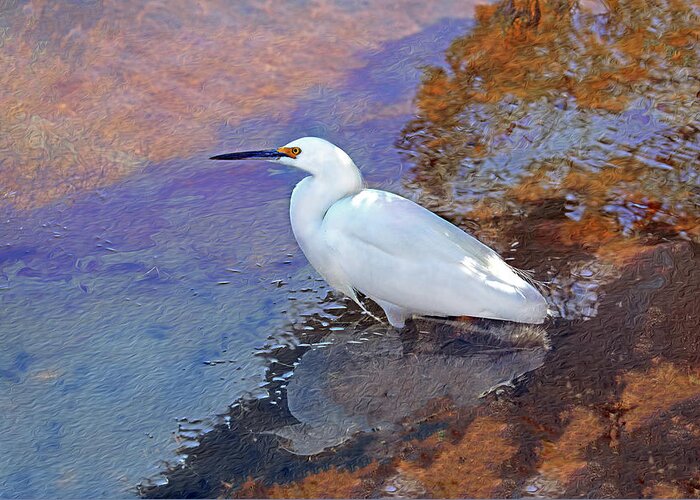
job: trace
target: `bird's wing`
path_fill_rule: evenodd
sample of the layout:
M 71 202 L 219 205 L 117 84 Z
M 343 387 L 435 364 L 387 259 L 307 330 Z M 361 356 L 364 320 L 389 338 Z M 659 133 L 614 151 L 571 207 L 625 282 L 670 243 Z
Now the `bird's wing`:
M 333 252 L 338 265 L 353 287 L 372 298 L 395 304 L 412 312 L 441 315 L 470 315 L 526 322 L 528 313 L 538 315 L 547 309 L 541 295 L 506 264 L 496 252 L 447 221 L 409 200 L 388 192 L 368 189 L 338 202 L 327 212 L 323 226 L 324 235 Z M 519 312 L 523 307 L 536 306 L 537 311 Z

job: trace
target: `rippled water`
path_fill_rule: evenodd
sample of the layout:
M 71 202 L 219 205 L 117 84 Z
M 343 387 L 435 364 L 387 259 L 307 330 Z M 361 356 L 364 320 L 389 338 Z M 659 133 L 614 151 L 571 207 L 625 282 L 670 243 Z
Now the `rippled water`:
M 297 21 L 280 26 L 274 6 L 176 3 L 164 5 L 155 2 L 47 4 L 5 2 L 0 19 L 5 37 L 0 56 L 11 71 L 2 77 L 2 223 L 0 230 L 0 319 L 3 347 L 0 357 L 0 405 L 8 430 L 0 465 L 0 496 L 115 496 L 132 494 L 137 483 L 161 470 L 163 461 L 177 461 L 176 448 L 213 424 L 242 394 L 260 395 L 265 363 L 253 353 L 299 312 L 287 298 L 290 288 L 303 286 L 311 273 L 294 240 L 288 223 L 288 196 L 300 174 L 259 164 L 213 165 L 205 159 L 214 152 L 239 147 L 267 147 L 305 135 L 322 135 L 350 149 L 372 183 L 399 183 L 403 166 L 392 143 L 410 114 L 412 90 L 420 79 L 420 65 L 437 61 L 451 39 L 469 28 L 471 8 L 446 2 L 434 10 L 414 5 L 393 14 L 398 28 L 387 34 L 382 24 L 368 20 L 371 5 L 356 13 L 338 4 L 287 4 L 288 14 Z M 322 51 L 311 43 L 333 44 L 334 49 Z
M 474 9 L 470 3 L 300 2 L 286 3 L 282 23 L 278 4 L 254 2 L 128 2 L 36 3 L 3 2 L 0 9 L 0 122 L 0 385 L 0 405 L 7 429 L 0 465 L 0 496 L 363 496 L 700 496 L 700 368 L 699 235 L 700 85 L 697 4 L 679 1 L 654 4 L 545 1 L 504 2 Z M 491 321 L 415 321 L 399 334 L 328 291 L 296 246 L 288 222 L 288 196 L 301 174 L 260 164 L 213 165 L 205 159 L 213 153 L 275 146 L 304 135 L 323 136 L 349 151 L 370 184 L 407 195 L 462 226 L 543 282 L 555 318 L 536 328 Z

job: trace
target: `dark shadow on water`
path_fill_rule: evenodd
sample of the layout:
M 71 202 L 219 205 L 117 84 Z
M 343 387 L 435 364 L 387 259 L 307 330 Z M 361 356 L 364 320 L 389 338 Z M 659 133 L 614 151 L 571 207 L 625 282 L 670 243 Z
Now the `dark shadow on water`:
M 140 493 L 147 497 L 210 497 L 239 486 L 250 477 L 272 484 L 297 480 L 307 474 L 333 466 L 358 467 L 377 459 L 380 450 L 443 428 L 445 424 L 434 425 L 432 418 L 447 406 L 465 410 L 476 405 L 485 395 L 502 389 L 543 363 L 548 347 L 544 328 L 483 320 L 450 324 L 441 321 L 416 319 L 399 332 L 366 316 L 354 304 L 337 316 L 327 312 L 325 317 L 314 314 L 283 336 L 286 345 L 277 344 L 259 352 L 270 364 L 266 378 L 269 397 L 253 400 L 242 400 L 234 404 L 224 423 L 202 436 L 198 447 L 186 449 L 187 457 L 182 466 L 175 466 L 165 474 L 166 484 L 141 484 Z

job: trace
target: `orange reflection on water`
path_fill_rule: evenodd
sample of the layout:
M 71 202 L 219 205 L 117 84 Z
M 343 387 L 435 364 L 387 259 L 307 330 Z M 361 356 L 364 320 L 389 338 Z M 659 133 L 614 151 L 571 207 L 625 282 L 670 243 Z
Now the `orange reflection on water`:
M 621 403 L 627 411 L 625 415 L 626 426 L 629 431 L 634 431 L 670 409 L 680 401 L 689 400 L 700 395 L 700 370 L 693 367 L 680 367 L 667 363 L 662 363 L 655 359 L 651 368 L 646 371 L 637 371 L 627 374 L 624 381 L 626 384 Z M 696 435 L 700 435 L 700 427 L 694 425 L 692 430 Z
M 539 220 L 529 219 L 534 228 L 547 226 L 548 237 L 568 245 L 579 245 L 602 256 L 623 260 L 635 243 L 654 242 L 669 236 L 700 238 L 700 220 L 697 160 L 700 131 L 697 112 L 700 108 L 696 82 L 700 75 L 700 17 L 691 2 L 676 0 L 661 5 L 629 0 L 604 3 L 534 0 L 507 0 L 477 9 L 477 25 L 473 32 L 455 40 L 446 53 L 446 67 L 428 67 L 416 98 L 419 117 L 405 127 L 401 145 L 415 165 L 412 189 L 420 189 L 427 203 L 455 217 L 466 215 L 486 225 L 497 218 L 500 233 L 516 213 L 532 214 L 547 204 L 562 207 Z
M 80 4 L 36 1 L 25 4 L 6 2 L 0 13 L 5 28 L 0 31 L 0 131 L 0 148 L 3 152 L 1 199 L 19 207 L 37 206 L 72 192 L 93 188 L 119 178 L 150 162 L 191 155 L 215 145 L 218 128 L 224 124 L 235 125 L 256 115 L 286 119 L 297 106 L 296 100 L 318 85 L 341 85 L 349 72 L 363 64 L 362 54 L 376 50 L 386 41 L 404 37 L 445 16 L 467 17 L 472 4 L 448 0 L 436 5 L 415 1 L 404 3 L 401 9 L 377 0 L 370 1 L 361 9 L 347 7 L 343 2 L 232 2 L 216 1 L 197 3 L 180 0 L 171 2 L 113 1 Z
M 575 473 L 587 465 L 585 453 L 586 447 L 601 436 L 605 430 L 601 424 L 599 417 L 589 409 L 581 407 L 576 407 L 562 414 L 562 420 L 567 422 L 567 426 L 558 440 L 552 441 L 547 440 L 542 444 L 541 462 L 537 472 L 542 475 L 542 480 L 547 482 L 552 481 L 565 485 Z
M 418 460 L 402 461 L 397 468 L 409 477 L 414 477 L 427 487 L 433 498 L 458 498 L 462 497 L 481 498 L 501 497 L 499 490 L 502 486 L 503 480 L 500 470 L 504 463 L 513 458 L 518 449 L 507 434 L 509 424 L 498 420 L 490 416 L 477 416 L 466 429 L 464 434 L 456 443 L 434 436 L 419 444 L 427 452 L 427 447 L 434 446 L 429 453 L 434 454 L 434 459 L 425 466 L 422 453 Z

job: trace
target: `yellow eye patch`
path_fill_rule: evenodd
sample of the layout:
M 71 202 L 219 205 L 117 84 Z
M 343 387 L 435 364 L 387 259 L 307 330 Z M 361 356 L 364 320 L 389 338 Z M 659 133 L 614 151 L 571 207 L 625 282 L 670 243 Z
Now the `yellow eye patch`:
M 276 150 L 292 158 L 296 158 L 301 152 L 301 149 L 298 147 L 281 147 Z

